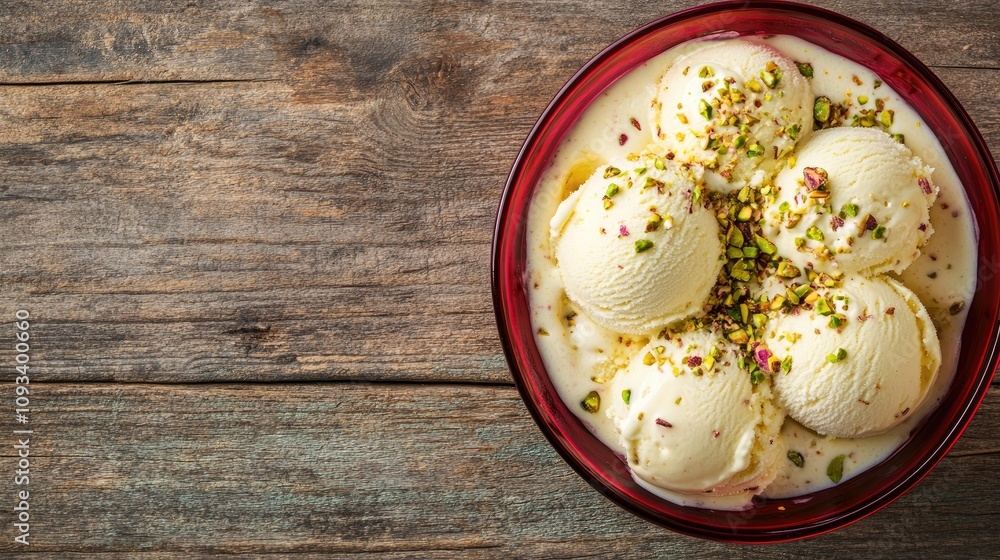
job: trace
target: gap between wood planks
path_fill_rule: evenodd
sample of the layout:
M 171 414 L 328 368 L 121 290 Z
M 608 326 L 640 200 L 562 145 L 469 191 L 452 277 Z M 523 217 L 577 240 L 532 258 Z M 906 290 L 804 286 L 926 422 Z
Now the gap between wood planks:
M 514 382 L 479 381 L 469 380 L 460 381 L 450 380 L 433 380 L 404 379 L 382 380 L 360 379 L 326 379 L 318 380 L 294 379 L 266 381 L 256 380 L 201 381 L 197 380 L 187 380 L 176 383 L 166 383 L 162 381 L 119 381 L 97 380 L 31 380 L 31 385 L 66 385 L 83 384 L 96 385 L 103 384 L 117 387 L 125 385 L 160 386 L 172 388 L 178 388 L 188 385 L 207 386 L 205 385 L 228 387 L 270 385 L 377 385 L 405 385 L 469 387 L 484 388 L 515 388 Z
M 282 80 L 274 79 L 259 78 L 241 79 L 236 78 L 232 79 L 181 79 L 159 80 L 88 80 L 33 82 L 0 82 L 0 87 L 33 87 L 56 86 L 101 85 L 153 85 L 176 84 L 214 84 L 237 83 L 261 83 L 278 82 Z
M 268 78 L 231 78 L 227 79 L 179 79 L 157 80 L 133 80 L 129 79 L 109 80 L 77 80 L 30 82 L 0 82 L 0 87 L 34 87 L 57 86 L 104 85 L 150 85 L 189 84 L 193 85 L 204 84 L 249 83 L 277 83 L 286 82 L 287 80 Z M 993 71 L 1000 71 L 1000 67 L 990 66 L 950 65 L 928 65 L 929 69 L 947 69 Z

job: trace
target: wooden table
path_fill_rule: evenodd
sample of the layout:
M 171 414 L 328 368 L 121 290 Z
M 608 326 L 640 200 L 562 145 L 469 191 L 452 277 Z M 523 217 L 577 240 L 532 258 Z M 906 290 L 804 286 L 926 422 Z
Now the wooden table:
M 445 2 L 200 1 L 8 0 L 0 6 L 0 299 L 2 382 L 0 489 L 0 554 L 103 554 L 109 558 L 274 553 L 388 557 L 767 557 L 998 555 L 999 547 L 1000 398 L 994 388 L 960 444 L 921 485 L 891 506 L 856 525 L 810 541 L 763 548 L 730 546 L 681 536 L 639 520 L 608 502 L 559 459 L 530 418 L 515 391 L 496 336 L 489 284 L 489 256 L 494 215 L 509 166 L 537 116 L 564 82 L 603 46 L 645 22 L 696 2 Z M 1000 7 L 994 2 L 827 0 L 820 3 L 881 29 L 930 65 L 970 111 L 996 155 L 1000 149 Z M 27 423 L 14 422 L 15 313 L 30 312 L 30 410 Z M 15 429 L 30 429 L 30 486 L 15 486 Z M 16 491 L 30 489 L 30 547 L 14 543 Z

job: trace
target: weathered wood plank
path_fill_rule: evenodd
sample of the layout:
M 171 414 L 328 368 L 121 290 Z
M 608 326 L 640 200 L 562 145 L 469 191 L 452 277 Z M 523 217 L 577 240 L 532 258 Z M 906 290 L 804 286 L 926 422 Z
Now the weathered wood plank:
M 504 178 L 525 133 L 543 104 L 527 77 L 512 87 L 498 80 L 468 85 L 448 70 L 413 59 L 426 81 L 417 94 L 400 82 L 371 99 L 303 104 L 295 87 L 276 83 L 119 85 L 0 87 L 6 102 L 0 109 L 0 198 L 0 315 L 24 306 L 37 317 L 39 379 L 150 381 L 309 379 L 377 379 L 509 381 L 493 329 L 488 264 L 493 217 Z M 1000 150 L 1000 110 L 993 94 L 1000 70 L 939 69 L 972 112 L 994 150 Z
M 620 35 L 652 19 L 700 3 L 687 0 L 667 2 L 638 1 L 625 10 L 611 1 L 469 3 L 384 1 L 360 4 L 303 0 L 237 2 L 232 0 L 173 2 L 163 0 L 124 4 L 81 0 L 58 0 L 42 4 L 13 0 L 0 5 L 0 82 L 30 82 L 112 80 L 163 80 L 284 79 L 322 72 L 325 79 L 338 80 L 331 71 L 343 71 L 344 79 L 364 85 L 380 82 L 395 66 L 414 53 L 454 52 L 464 66 L 470 55 L 492 51 L 511 64 L 505 74 L 521 77 L 555 65 L 570 71 Z M 991 0 L 964 1 L 959 11 L 948 0 L 872 2 L 861 0 L 822 0 L 814 3 L 849 15 L 880 30 L 907 47 L 929 65 L 999 67 L 996 3 Z
M 907 557 L 933 549 L 938 555 L 984 556 L 993 552 L 987 536 L 1000 520 L 1000 490 L 986 474 L 1000 468 L 994 435 L 1000 427 L 1000 399 L 995 390 L 957 448 L 920 487 L 886 510 L 845 530 L 806 542 L 765 549 L 733 547 L 698 541 L 654 527 L 613 506 L 571 471 L 542 437 L 512 388 L 499 386 L 360 383 L 254 385 L 130 385 L 126 384 L 32 384 L 31 447 L 31 550 L 41 552 L 280 553 L 449 554 L 485 558 L 687 554 L 697 557 L 780 558 L 872 555 L 890 547 Z M 12 446 L 3 444 L 1 462 L 13 471 Z M 19 550 L 7 537 L 0 539 L 0 552 Z M 13 528 L 5 525 L 1 532 L 9 537 Z M 15 486 L 8 482 L 6 502 Z

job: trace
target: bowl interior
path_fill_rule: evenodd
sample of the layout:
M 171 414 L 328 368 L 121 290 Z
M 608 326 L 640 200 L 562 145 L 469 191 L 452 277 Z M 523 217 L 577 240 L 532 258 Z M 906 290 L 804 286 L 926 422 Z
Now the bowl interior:
M 945 86 L 918 60 L 880 33 L 842 16 L 816 8 L 783 2 L 725 2 L 696 8 L 657 20 L 623 38 L 595 57 L 559 92 L 530 134 L 513 167 L 501 203 L 494 242 L 493 267 L 494 300 L 500 334 L 518 389 L 539 426 L 565 460 L 606 497 L 641 517 L 686 534 L 733 542 L 760 542 L 790 540 L 819 534 L 855 521 L 892 502 L 928 473 L 960 436 L 984 396 L 996 366 L 1000 239 L 998 227 L 998 196 L 1000 180 L 988 149 L 972 122 Z M 559 398 L 546 372 L 534 342 L 524 286 L 527 210 L 539 179 L 559 143 L 587 107 L 606 87 L 641 63 L 678 44 L 695 38 L 784 34 L 799 37 L 870 68 L 903 97 L 934 131 L 965 187 L 979 231 L 977 291 L 969 311 L 956 378 L 941 405 L 912 433 L 908 442 L 884 462 L 833 488 L 795 499 L 761 500 L 745 512 L 728 512 L 679 506 L 658 498 L 634 483 L 625 464 L 590 432 Z

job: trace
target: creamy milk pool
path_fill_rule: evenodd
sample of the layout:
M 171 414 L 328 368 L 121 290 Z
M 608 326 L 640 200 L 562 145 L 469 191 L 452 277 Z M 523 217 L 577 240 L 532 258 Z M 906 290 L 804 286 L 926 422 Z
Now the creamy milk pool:
M 803 455 L 801 468 L 782 457 L 778 478 L 765 489 L 761 496 L 778 498 L 804 495 L 834 485 L 826 470 L 832 458 L 845 454 L 843 481 L 882 461 L 906 440 L 910 431 L 940 401 L 955 374 L 961 334 L 967 311 L 963 306 L 972 298 L 976 281 L 976 234 L 968 200 L 955 172 L 934 135 L 896 93 L 865 68 L 803 40 L 782 36 L 750 40 L 763 42 L 797 62 L 810 62 L 815 72 L 809 83 L 815 96 L 827 96 L 836 103 L 859 98 L 881 99 L 895 114 L 888 133 L 905 135 L 905 144 L 934 171 L 932 178 L 941 191 L 930 213 L 935 232 L 917 260 L 898 277 L 925 305 L 937 328 L 943 357 L 941 369 L 924 402 L 901 424 L 886 433 L 865 438 L 839 439 L 818 435 L 786 417 L 780 433 L 788 449 Z M 550 222 L 561 201 L 589 177 L 597 167 L 613 159 L 640 152 L 652 143 L 656 125 L 651 121 L 650 108 L 658 80 L 676 60 L 706 45 L 703 41 L 678 46 L 642 64 L 602 93 L 588 108 L 560 146 L 539 185 L 529 213 L 527 284 L 537 344 L 548 372 L 561 398 L 608 447 L 620 452 L 616 430 L 605 413 L 590 414 L 579 405 L 592 390 L 607 397 L 614 370 L 626 363 L 646 341 L 606 330 L 570 308 L 559 272 L 554 266 L 549 240 Z M 749 506 L 749 495 L 721 496 L 682 494 L 656 487 L 636 478 L 641 485 L 672 502 L 688 505 L 735 510 Z

